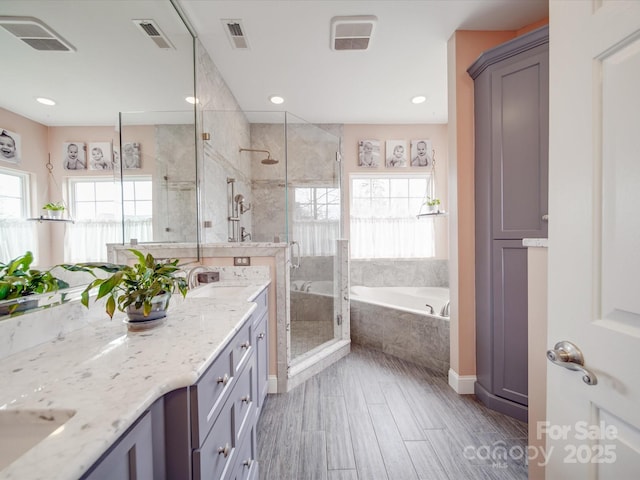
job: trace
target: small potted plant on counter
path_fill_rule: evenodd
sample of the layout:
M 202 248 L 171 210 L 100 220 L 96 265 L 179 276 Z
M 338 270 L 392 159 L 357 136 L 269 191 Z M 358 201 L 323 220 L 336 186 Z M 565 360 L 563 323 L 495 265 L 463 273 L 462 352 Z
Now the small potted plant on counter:
M 107 263 L 84 263 L 72 265 L 63 265 L 67 270 L 88 272 L 95 276 L 94 270 L 99 269 L 111 275 L 104 278 L 96 278 L 86 287 L 81 296 L 81 303 L 88 308 L 90 290 L 97 287 L 98 291 L 96 300 L 107 296 L 106 312 L 112 318 L 116 309 L 126 313 L 129 319 L 129 323 L 138 322 L 147 322 L 165 317 L 171 295 L 177 290 L 185 297 L 187 292 L 187 282 L 185 277 L 175 274 L 179 270 L 178 259 L 165 262 L 159 262 L 150 254 L 145 255 L 138 250 L 129 249 L 139 260 L 133 265 L 123 265 Z
M 5 264 L 0 263 L 0 299 L 4 304 L 0 309 L 0 316 L 28 309 L 37 306 L 37 300 L 27 299 L 32 295 L 57 291 L 62 288 L 69 288 L 68 283 L 52 275 L 50 270 L 44 271 L 30 268 L 34 258 L 32 252 L 28 251 L 26 253 L 9 261 Z
M 50 202 L 43 206 L 43 210 L 47 213 L 48 218 L 53 219 L 61 219 L 63 215 L 65 208 L 64 204 L 60 202 Z

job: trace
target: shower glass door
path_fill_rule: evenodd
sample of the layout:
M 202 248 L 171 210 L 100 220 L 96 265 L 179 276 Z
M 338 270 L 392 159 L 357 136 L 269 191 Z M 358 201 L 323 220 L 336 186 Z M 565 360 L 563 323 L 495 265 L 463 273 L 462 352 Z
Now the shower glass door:
M 339 289 L 340 269 L 338 241 L 341 229 L 341 167 L 337 160 L 340 147 L 340 130 L 333 131 L 331 126 L 321 128 L 286 113 L 286 126 L 287 166 L 286 170 L 287 236 L 292 246 L 292 261 L 290 289 L 290 352 L 291 364 L 307 359 L 311 359 L 325 347 L 342 337 L 342 325 Z

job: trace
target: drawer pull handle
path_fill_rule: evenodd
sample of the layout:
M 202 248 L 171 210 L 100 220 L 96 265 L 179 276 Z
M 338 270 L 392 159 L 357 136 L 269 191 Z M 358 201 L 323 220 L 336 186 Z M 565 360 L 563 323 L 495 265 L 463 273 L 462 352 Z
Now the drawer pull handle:
M 265 337 L 265 333 L 263 332 L 258 335 L 258 339 L 264 339 Z
M 250 403 L 251 400 L 249 395 L 247 395 L 241 398 L 241 402 Z
M 223 377 L 218 377 L 217 382 L 219 384 L 227 385 L 225 384 L 227 384 L 229 380 L 229 375 L 225 373 Z
M 243 343 L 242 342 L 241 347 L 243 349 L 248 349 L 251 345 L 249 341 L 247 341 Z
M 244 467 L 250 468 L 253 461 L 252 459 L 248 459 L 244 461 L 243 464 Z
M 224 458 L 228 457 L 230 449 L 229 444 L 225 444 L 225 446 L 223 447 L 219 447 L 217 451 L 217 452 L 220 456 L 221 453 L 224 457 Z

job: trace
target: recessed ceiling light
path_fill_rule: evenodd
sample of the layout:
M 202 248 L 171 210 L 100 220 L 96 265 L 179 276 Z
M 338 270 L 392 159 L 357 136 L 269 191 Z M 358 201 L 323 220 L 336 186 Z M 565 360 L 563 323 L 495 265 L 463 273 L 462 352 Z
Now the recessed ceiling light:
M 412 98 L 411 101 L 413 104 L 420 104 L 425 102 L 426 101 L 426 97 L 422 95 L 420 95 Z
M 55 104 L 57 103 L 53 100 L 48 98 L 42 97 L 38 97 L 37 96 L 36 101 L 44 105 L 51 106 L 57 105 Z
M 185 98 L 186 101 L 191 104 L 195 104 L 199 103 L 199 99 L 195 98 L 197 97 L 190 96 Z
M 284 102 L 284 98 L 280 96 L 276 95 L 273 95 L 269 97 L 269 99 L 273 104 L 277 104 L 278 105 L 283 103 Z

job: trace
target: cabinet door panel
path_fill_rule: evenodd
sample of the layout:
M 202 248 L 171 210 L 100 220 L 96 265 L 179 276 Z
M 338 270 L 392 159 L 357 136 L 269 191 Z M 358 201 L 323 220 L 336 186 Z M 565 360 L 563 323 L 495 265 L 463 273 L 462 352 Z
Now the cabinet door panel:
M 89 480 L 154 480 L 152 441 L 152 417 L 148 411 L 138 421 L 114 446 L 108 453 L 84 479 Z
M 256 392 L 256 402 L 257 412 L 259 413 L 261 409 L 268 390 L 269 363 L 268 352 L 268 313 L 265 311 L 264 313 L 254 325 L 253 330 L 254 345 L 256 349 L 256 359 L 257 363 L 256 368 L 257 385 Z
M 527 406 L 528 380 L 528 337 L 527 268 L 527 248 L 522 246 L 521 240 L 494 240 L 493 247 L 494 276 L 493 281 L 493 349 L 494 367 L 493 394 Z
M 494 70 L 491 75 L 492 123 L 492 185 L 493 239 L 534 238 L 547 236 L 547 223 L 542 216 L 547 214 L 548 200 L 548 104 L 548 56 L 545 51 Z

